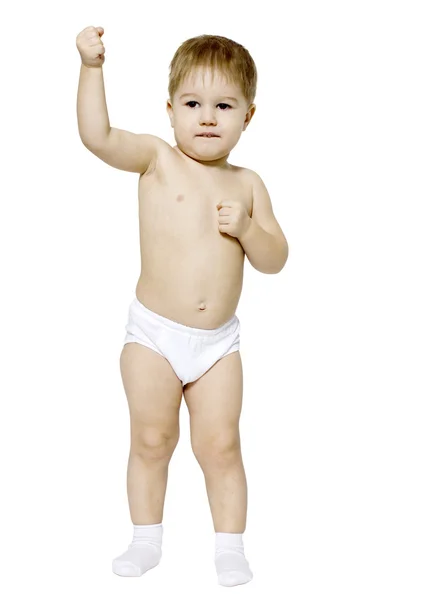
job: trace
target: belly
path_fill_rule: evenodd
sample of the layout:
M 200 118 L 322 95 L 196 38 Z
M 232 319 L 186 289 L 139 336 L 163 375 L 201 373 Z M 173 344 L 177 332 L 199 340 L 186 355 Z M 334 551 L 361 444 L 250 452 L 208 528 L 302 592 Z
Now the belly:
M 158 244 L 158 238 L 152 240 L 147 233 L 140 236 L 141 260 L 142 265 L 141 274 L 136 287 L 136 295 L 140 302 L 156 313 L 187 326 L 208 329 L 215 329 L 230 320 L 235 313 L 239 301 L 243 283 L 244 251 L 237 239 L 219 232 L 208 235 L 203 234 L 202 238 L 178 238 L 170 236 L 164 236 Z

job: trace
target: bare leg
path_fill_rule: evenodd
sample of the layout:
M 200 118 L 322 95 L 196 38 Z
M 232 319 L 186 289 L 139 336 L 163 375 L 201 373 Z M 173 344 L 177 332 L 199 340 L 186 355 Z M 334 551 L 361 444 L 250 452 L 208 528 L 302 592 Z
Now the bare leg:
M 226 586 L 240 585 L 249 582 L 253 576 L 245 556 L 242 535 L 245 530 L 247 514 L 247 483 L 241 453 L 239 422 L 242 404 L 243 377 L 240 353 L 236 351 L 221 359 L 204 375 L 184 388 L 184 394 L 190 414 L 191 435 L 193 451 L 204 473 L 210 507 L 216 535 L 215 562 L 219 584 Z
M 158 565 L 161 557 L 162 523 L 169 463 L 179 438 L 179 411 L 182 395 L 182 386 L 167 360 L 152 350 L 133 341 L 124 345 L 120 361 L 122 378 L 129 406 L 131 427 L 131 443 L 127 471 L 127 491 L 131 518 L 134 525 L 134 538 L 127 551 L 115 559 L 112 564 L 113 573 L 123 576 L 139 576 Z
M 127 475 L 127 491 L 129 507 L 132 523 L 135 525 L 145 525 L 162 523 L 170 457 L 152 459 L 147 452 L 134 452 L 130 451 L 128 462 Z
M 154 351 L 137 343 L 129 343 L 123 346 L 120 362 L 121 374 L 130 412 L 131 444 L 127 469 L 127 491 L 131 518 L 134 524 L 160 523 L 162 520 L 168 473 L 168 466 L 179 437 L 179 412 L 182 396 L 182 386 L 167 360 Z
M 247 483 L 240 448 L 230 450 L 224 450 L 199 462 L 204 474 L 207 491 L 215 532 L 243 533 L 246 527 L 247 511 Z

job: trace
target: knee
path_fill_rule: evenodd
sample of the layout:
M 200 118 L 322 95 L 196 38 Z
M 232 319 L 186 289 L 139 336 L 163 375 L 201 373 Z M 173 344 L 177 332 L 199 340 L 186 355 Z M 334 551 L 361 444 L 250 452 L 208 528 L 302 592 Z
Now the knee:
M 172 433 L 166 433 L 156 429 L 149 428 L 145 428 L 131 434 L 131 453 L 139 455 L 145 459 L 154 460 L 162 460 L 171 458 L 179 439 L 179 431 Z
M 203 436 L 201 440 L 192 439 L 192 449 L 195 456 L 199 463 L 203 465 L 224 466 L 230 464 L 239 459 L 240 455 L 240 438 L 238 430 L 234 431 L 220 432 L 219 434 L 207 436 Z

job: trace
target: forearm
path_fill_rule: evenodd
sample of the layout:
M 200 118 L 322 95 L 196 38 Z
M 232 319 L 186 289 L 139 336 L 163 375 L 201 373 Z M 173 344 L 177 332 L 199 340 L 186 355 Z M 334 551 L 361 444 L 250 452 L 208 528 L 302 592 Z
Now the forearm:
M 107 136 L 111 130 L 108 114 L 104 86 L 103 71 L 101 67 L 87 67 L 83 64 L 81 64 L 80 76 L 78 89 L 77 102 L 77 114 L 79 134 L 84 145 L 89 146 L 95 146 L 101 143 Z
M 247 231 L 239 240 L 250 262 L 254 268 L 261 272 L 269 274 L 274 274 L 280 272 L 284 266 L 288 256 L 288 248 L 286 244 L 280 245 L 277 240 L 276 237 L 266 231 L 251 219 L 249 227 Z

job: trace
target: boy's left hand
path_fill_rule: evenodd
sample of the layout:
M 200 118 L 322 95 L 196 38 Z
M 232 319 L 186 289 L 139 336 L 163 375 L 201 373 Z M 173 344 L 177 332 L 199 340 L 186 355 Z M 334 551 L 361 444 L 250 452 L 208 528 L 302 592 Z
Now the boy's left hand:
M 251 223 L 251 219 L 245 207 L 241 202 L 226 200 L 216 205 L 218 211 L 218 227 L 220 232 L 225 233 L 231 236 L 239 238 L 245 234 L 249 228 Z

